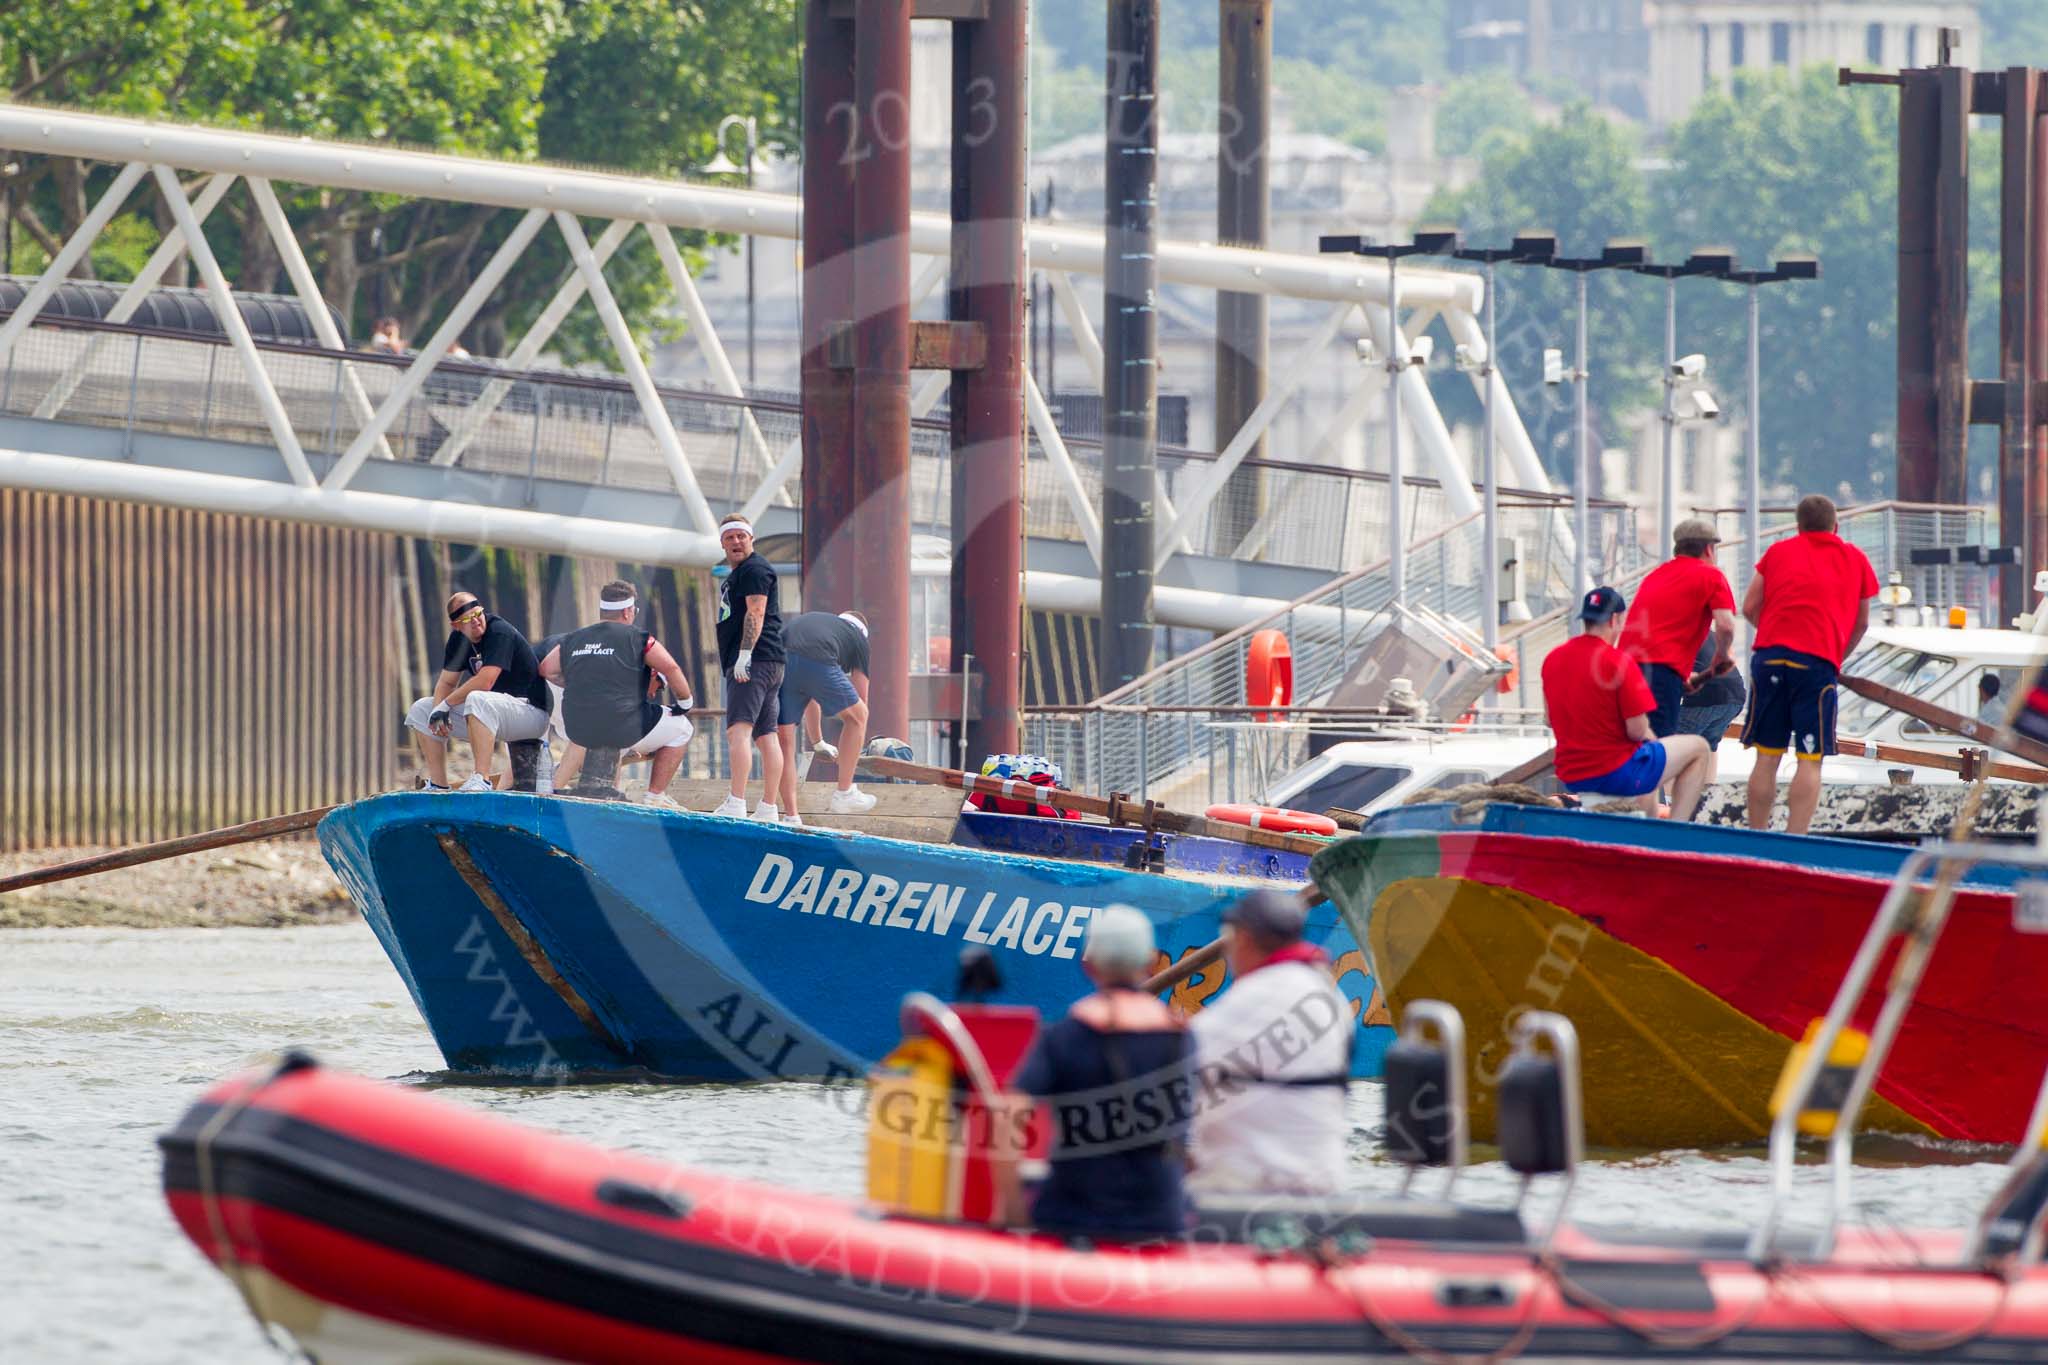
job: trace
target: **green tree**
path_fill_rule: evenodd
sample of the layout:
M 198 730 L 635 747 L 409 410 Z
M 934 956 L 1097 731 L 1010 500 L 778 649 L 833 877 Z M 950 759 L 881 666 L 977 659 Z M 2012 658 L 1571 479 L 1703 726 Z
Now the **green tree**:
M 1669 164 L 1653 189 L 1658 239 L 1670 253 L 1709 243 L 1730 246 L 1745 265 L 1763 265 L 1791 251 L 1814 251 L 1823 261 L 1820 281 L 1768 286 L 1761 301 L 1765 477 L 1863 500 L 1889 490 L 1894 472 L 1897 101 L 1883 93 L 1839 88 L 1830 70 L 1815 68 L 1803 73 L 1742 73 L 1731 90 L 1712 92 L 1670 133 Z M 1746 420 L 1746 322 L 1742 289 L 1701 283 L 1681 286 L 1681 348 L 1708 355 L 1713 384 L 1734 420 Z
M 2048 7 L 2039 0 L 1979 0 L 1978 9 L 1983 28 L 1983 65 L 1987 68 L 2048 65 Z
M 788 142 L 796 84 L 795 0 L 702 0 L 682 7 L 663 0 L 136 0 L 83 7 L 66 0 L 18 0 L 0 8 L 0 73 L 11 97 L 332 138 L 385 142 L 518 160 L 546 157 L 659 174 L 682 172 L 708 159 L 716 121 L 727 112 L 755 114 L 770 145 Z M 517 220 L 507 211 L 346 191 L 278 188 L 330 301 L 351 317 L 391 311 L 414 336 L 432 327 Z M 46 260 L 113 173 L 62 158 L 26 158 L 15 188 L 15 220 Z M 491 350 L 538 308 L 566 267 L 566 255 L 550 231 L 529 251 L 477 324 L 470 345 Z M 281 268 L 249 200 L 239 189 L 218 210 L 232 229 L 209 237 L 239 287 L 276 289 Z M 615 256 L 607 277 L 635 323 L 656 322 L 666 287 L 645 239 Z M 137 216 L 151 228 L 109 231 L 123 261 L 150 249 L 168 218 L 139 191 Z M 559 351 L 577 359 L 601 346 L 601 330 L 585 309 L 560 334 Z M 90 264 L 120 269 L 102 250 Z
M 1466 190 L 1437 196 L 1425 212 L 1430 220 L 1456 224 L 1476 243 L 1502 243 L 1524 228 L 1555 231 L 1561 256 L 1595 256 L 1610 238 L 1639 236 L 1647 218 L 1649 197 L 1633 132 L 1581 103 L 1567 108 L 1556 123 L 1503 131 L 1486 142 L 1478 179 Z M 1574 463 L 1573 392 L 1541 383 L 1541 350 L 1556 347 L 1572 360 L 1577 283 L 1563 272 L 1505 266 L 1498 272 L 1501 363 L 1525 421 L 1552 474 L 1567 483 Z M 1640 409 L 1648 397 L 1656 368 L 1646 282 L 1601 271 L 1590 278 L 1589 305 L 1595 449 L 1625 440 L 1624 419 Z M 1447 386 L 1440 395 L 1455 418 L 1476 420 L 1477 406 L 1466 386 Z
M 1444 156 L 1470 156 L 1479 153 L 1487 136 L 1495 132 L 1528 128 L 1537 122 L 1534 103 L 1521 83 L 1507 71 L 1496 68 L 1459 76 L 1446 84 L 1439 99 L 1437 119 L 1437 151 Z

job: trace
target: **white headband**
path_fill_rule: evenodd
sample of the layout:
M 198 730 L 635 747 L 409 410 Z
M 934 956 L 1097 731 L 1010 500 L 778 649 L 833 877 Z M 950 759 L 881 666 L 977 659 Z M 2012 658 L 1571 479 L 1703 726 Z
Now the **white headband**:
M 754 532 L 751 523 L 737 518 L 732 518 L 721 523 L 718 533 L 721 538 L 728 531 L 736 529 L 745 531 L 750 535 Z
M 864 638 L 869 634 L 867 625 L 858 617 L 851 612 L 839 613 L 839 618 L 852 624 L 860 631 Z
M 601 611 L 620 611 L 634 607 L 636 599 L 630 595 L 622 599 L 614 599 L 606 597 L 600 597 L 598 605 Z

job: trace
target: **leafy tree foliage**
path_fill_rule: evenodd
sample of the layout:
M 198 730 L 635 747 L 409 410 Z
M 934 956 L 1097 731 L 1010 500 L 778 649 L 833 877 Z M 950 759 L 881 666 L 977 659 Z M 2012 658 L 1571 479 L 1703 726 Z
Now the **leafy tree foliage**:
M 8 98 L 522 160 L 571 160 L 658 174 L 682 173 L 708 159 L 716 122 L 726 113 L 754 113 L 769 143 L 788 141 L 796 90 L 795 0 L 236 0 L 19 0 L 0 7 L 0 73 Z M 329 300 L 352 319 L 392 312 L 411 336 L 429 330 L 508 232 L 518 215 L 464 205 L 280 185 L 281 195 Z M 28 251 L 47 260 L 112 174 L 65 158 L 29 156 L 14 181 L 13 216 Z M 554 234 L 544 233 L 476 324 L 471 347 L 499 351 L 507 331 L 538 309 L 567 262 Z M 243 289 L 279 288 L 282 269 L 250 199 L 238 188 L 216 212 L 239 230 L 209 236 L 232 279 Z M 131 269 L 168 227 L 168 214 L 142 191 L 86 269 Z M 664 290 L 652 249 L 641 239 L 615 257 L 607 275 L 629 316 L 644 324 Z M 560 332 L 557 349 L 575 360 L 604 342 L 587 313 Z

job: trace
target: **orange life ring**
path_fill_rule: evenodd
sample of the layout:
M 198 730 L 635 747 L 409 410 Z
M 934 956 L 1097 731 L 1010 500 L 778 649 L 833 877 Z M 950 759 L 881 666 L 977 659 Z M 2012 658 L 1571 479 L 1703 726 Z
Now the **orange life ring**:
M 1206 814 L 1209 818 L 1277 832 L 1334 835 L 1338 833 L 1338 824 L 1327 816 L 1295 810 L 1239 803 L 1227 803 L 1208 806 Z

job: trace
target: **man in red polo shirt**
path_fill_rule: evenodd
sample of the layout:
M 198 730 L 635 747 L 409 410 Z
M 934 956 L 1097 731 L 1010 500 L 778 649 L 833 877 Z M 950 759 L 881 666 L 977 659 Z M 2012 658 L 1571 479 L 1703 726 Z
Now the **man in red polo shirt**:
M 1879 592 L 1879 583 L 1865 554 L 1836 535 L 1835 507 L 1824 495 L 1802 498 L 1796 513 L 1798 535 L 1772 545 L 1761 558 L 1743 599 L 1743 615 L 1754 627 L 1750 708 L 1742 740 L 1757 751 L 1747 790 L 1747 820 L 1752 829 L 1768 829 L 1776 796 L 1779 760 L 1789 747 L 1798 759 L 1787 798 L 1789 833 L 1806 833 L 1820 795 L 1822 757 L 1835 752 L 1836 683 L 1840 664 L 1860 640 L 1868 626 L 1870 600 Z
M 1637 662 L 1656 702 L 1650 716 L 1651 733 L 1660 738 L 1679 733 L 1681 704 L 1696 659 L 1710 630 L 1717 646 L 1708 673 L 1734 667 L 1730 653 L 1735 633 L 1735 603 L 1727 578 L 1714 564 L 1711 556 L 1720 539 L 1711 522 L 1695 518 L 1680 522 L 1674 531 L 1674 557 L 1647 574 L 1628 609 L 1618 648 Z
M 1710 746 L 1697 734 L 1653 738 L 1648 717 L 1655 700 L 1637 665 L 1615 646 L 1624 626 L 1628 603 L 1618 590 L 1602 585 L 1585 594 L 1580 614 L 1585 630 L 1551 651 L 1542 666 L 1542 682 L 1547 713 L 1555 736 L 1555 773 L 1568 790 L 1634 798 L 1647 814 L 1657 814 L 1659 786 L 1668 779 L 1672 785 L 1672 819 L 1689 820 L 1697 809 L 1705 779 Z

